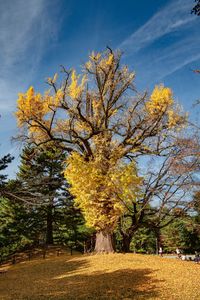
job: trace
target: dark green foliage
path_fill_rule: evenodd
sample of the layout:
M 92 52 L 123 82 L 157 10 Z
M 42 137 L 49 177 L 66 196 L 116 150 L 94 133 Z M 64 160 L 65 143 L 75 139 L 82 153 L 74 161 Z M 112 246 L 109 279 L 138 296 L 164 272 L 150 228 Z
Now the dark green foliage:
M 176 220 L 168 226 L 162 230 L 163 244 L 165 251 L 170 252 L 174 252 L 177 247 L 183 250 L 183 252 L 188 253 L 194 253 L 194 251 L 199 251 L 200 249 L 200 234 L 197 229 L 196 226 L 197 225 L 194 217 L 190 216 L 186 216 L 185 218 L 180 218 Z
M 0 177 L 4 197 L 0 197 L 0 241 L 1 257 L 5 256 L 11 253 L 31 247 L 47 244 L 62 244 L 81 251 L 92 251 L 94 242 L 93 232 L 86 227 L 83 217 L 78 209 L 74 207 L 74 200 L 67 189 L 68 185 L 62 174 L 66 158 L 66 154 L 55 147 L 49 145 L 42 149 L 36 149 L 32 147 L 26 147 L 21 156 L 21 162 L 17 179 L 6 182 L 6 174 Z M 200 195 L 198 191 L 194 197 L 193 205 L 194 211 L 192 216 L 188 214 L 178 207 L 174 209 L 154 207 L 142 199 L 136 203 L 129 207 L 129 212 L 120 219 L 119 225 L 115 232 L 116 250 L 124 252 L 134 251 L 142 253 L 155 253 L 159 246 L 163 246 L 164 252 L 173 252 L 177 247 L 181 248 L 186 252 L 193 252 L 200 249 Z M 6 168 L 13 158 L 8 154 L 0 162 L 0 171 Z M 163 177 L 158 180 L 164 180 Z
M 156 237 L 155 232 L 154 232 L 147 228 L 143 227 L 142 227 L 138 229 L 138 230 L 134 235 L 131 242 L 130 246 L 130 250 L 134 252 L 140 253 L 144 253 L 153 254 L 156 252 Z
M 197 218 L 200 218 L 200 191 L 197 191 L 194 196 L 194 203 L 193 201 L 194 205 L 194 209 L 197 215 Z M 200 222 L 200 219 L 199 220 Z
M 48 244 L 63 244 L 76 249 L 83 251 L 84 246 L 84 242 L 90 234 L 84 224 L 84 220 L 79 210 L 74 207 L 74 201 L 67 189 L 68 185 L 63 175 L 63 171 L 66 154 L 62 151 L 57 149 L 48 144 L 44 149 L 38 149 L 28 146 L 24 148 L 21 157 L 21 162 L 16 180 L 10 180 L 6 186 L 6 194 L 8 199 L 2 198 L 0 205 L 0 219 L 2 225 L 0 231 L 0 243 L 1 253 L 5 255 L 29 247 L 33 247 Z
M 1 256 L 4 256 L 14 252 L 17 250 L 23 249 L 25 246 L 32 245 L 34 241 L 37 237 L 40 224 L 39 220 L 36 217 L 36 212 L 32 211 L 28 211 L 21 203 L 8 199 L 4 198 L 0 198 L 0 242 Z
M 40 236 L 41 242 L 44 242 L 48 244 L 54 244 L 54 237 L 56 241 L 65 243 L 69 240 L 74 239 L 76 245 L 77 227 L 81 223 L 84 223 L 79 211 L 73 207 L 73 199 L 67 189 L 67 183 L 63 175 L 63 169 L 66 158 L 66 154 L 62 151 L 51 145 L 46 145 L 44 150 L 27 147 L 23 151 L 20 169 L 17 178 L 22 184 L 23 188 L 23 192 L 26 192 L 28 196 L 33 198 L 31 203 L 32 209 L 37 210 L 38 218 L 42 221 L 40 225 Z M 63 228 L 65 228 L 65 235 L 63 235 Z
M 11 163 L 14 158 L 15 157 L 13 157 L 9 154 L 6 155 L 2 158 L 0 160 L 0 172 L 6 169 L 7 168 L 9 163 Z M 0 174 L 0 186 L 1 188 L 4 184 L 5 185 L 7 177 L 8 176 L 4 174 Z

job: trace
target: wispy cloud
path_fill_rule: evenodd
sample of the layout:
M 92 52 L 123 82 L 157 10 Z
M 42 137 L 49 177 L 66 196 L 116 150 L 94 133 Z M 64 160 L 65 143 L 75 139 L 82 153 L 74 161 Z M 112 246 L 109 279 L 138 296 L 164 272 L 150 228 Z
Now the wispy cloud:
M 165 35 L 181 28 L 181 27 L 191 25 L 191 23 L 195 21 L 195 17 L 190 14 L 191 6 L 191 2 L 187 0 L 176 0 L 178 1 L 171 0 L 167 5 L 150 18 L 147 22 L 131 35 L 124 40 L 118 47 L 119 48 L 124 50 L 126 55 L 129 56 L 152 43 L 156 40 L 164 36 Z
M 0 33 L 1 53 L 1 57 L 3 58 L 6 65 L 17 62 L 19 59 L 19 55 L 23 55 L 26 50 L 31 43 L 31 41 L 34 37 L 34 32 L 32 36 L 31 30 L 35 24 L 37 28 L 37 21 L 41 16 L 43 10 L 44 0 L 26 1 L 21 1 L 23 0 L 11 2 L 7 1 L 1 4 L 0 23 L 1 29 Z
M 44 47 L 49 40 L 54 37 L 57 29 L 51 17 L 48 12 L 48 0 L 16 0 L 14 1 L 1 1 L 0 6 L 0 61 L 1 65 L 0 82 L 0 110 L 9 111 L 15 104 L 17 93 L 19 90 L 19 85 L 21 90 L 25 89 L 31 80 L 42 56 Z
M 119 48 L 124 50 L 126 58 L 130 61 L 135 62 L 136 68 L 142 72 L 144 80 L 149 83 L 162 80 L 173 73 L 196 60 L 200 59 L 200 40 L 198 18 L 190 14 L 191 6 L 191 2 L 187 0 L 178 0 L 176 1 L 172 0 L 160 10 L 156 13 L 142 26 L 120 44 Z M 171 38 L 170 43 L 165 41 L 165 36 L 170 33 Z M 154 45 L 156 41 L 157 46 Z
M 185 66 L 199 59 L 200 59 L 200 37 L 197 30 L 196 34 L 194 31 L 193 36 L 189 36 L 167 47 L 162 49 L 162 51 L 158 50 L 154 52 L 150 51 L 148 56 L 141 57 L 136 61 L 138 61 L 137 68 L 142 71 L 143 75 L 143 79 L 146 81 L 152 81 L 152 77 L 154 81 L 159 81 L 179 70 Z

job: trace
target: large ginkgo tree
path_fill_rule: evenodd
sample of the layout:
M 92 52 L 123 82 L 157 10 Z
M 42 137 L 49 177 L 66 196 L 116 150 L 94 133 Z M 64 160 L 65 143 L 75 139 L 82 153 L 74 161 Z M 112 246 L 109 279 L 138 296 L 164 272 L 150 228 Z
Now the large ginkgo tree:
M 19 135 L 27 141 L 36 144 L 39 148 L 42 144 L 53 141 L 62 148 L 69 152 L 66 168 L 64 174 L 71 187 L 71 192 L 75 198 L 76 205 L 81 208 L 88 226 L 93 227 L 97 230 L 95 252 L 110 252 L 114 251 L 112 235 L 120 216 L 126 211 L 127 206 L 141 196 L 140 186 L 143 179 L 139 177 L 136 165 L 136 158 L 141 155 L 163 155 L 174 143 L 174 134 L 184 125 L 185 117 L 181 115 L 179 107 L 174 102 L 172 90 L 162 85 L 156 86 L 151 95 L 137 92 L 134 85 L 135 74 L 129 71 L 128 67 L 121 64 L 121 54 L 109 49 L 101 53 L 92 53 L 82 69 L 81 74 L 77 74 L 75 70 L 67 71 L 63 66 L 62 71 L 62 78 L 58 78 L 57 74 L 52 78 L 48 78 L 49 87 L 43 95 L 36 92 L 31 86 L 26 93 L 19 94 L 16 116 L 21 130 Z

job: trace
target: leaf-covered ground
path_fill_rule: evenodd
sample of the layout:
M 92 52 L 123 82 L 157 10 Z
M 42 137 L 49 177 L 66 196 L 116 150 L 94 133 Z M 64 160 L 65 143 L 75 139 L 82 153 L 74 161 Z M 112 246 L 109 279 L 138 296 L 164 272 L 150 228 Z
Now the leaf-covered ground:
M 169 300 L 174 299 L 187 300 L 200 299 L 200 287 L 199 283 L 200 277 L 200 265 L 190 262 L 179 261 L 175 259 L 170 259 L 144 255 L 124 254 L 111 254 L 107 255 L 75 256 L 64 255 L 56 258 L 41 259 L 22 263 L 10 267 L 6 273 L 0 273 L 0 300 L 72 300 L 87 299 L 94 300 L 99 299 L 111 300 L 149 299 L 165 299 Z

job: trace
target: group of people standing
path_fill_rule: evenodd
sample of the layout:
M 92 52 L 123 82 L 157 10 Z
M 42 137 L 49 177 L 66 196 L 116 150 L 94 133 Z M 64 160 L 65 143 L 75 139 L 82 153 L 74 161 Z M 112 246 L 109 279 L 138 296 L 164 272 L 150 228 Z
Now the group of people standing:
M 184 260 L 188 260 L 187 259 L 186 255 L 182 254 L 182 251 L 178 248 L 176 248 L 176 250 L 177 258 L 178 258 L 184 261 Z M 195 250 L 195 255 L 194 260 L 197 264 L 198 263 L 200 262 L 200 256 L 198 252 L 196 251 Z M 163 254 L 163 250 L 162 247 L 159 247 L 159 254 L 162 258 Z M 191 260 L 192 260 L 191 256 L 190 259 Z

